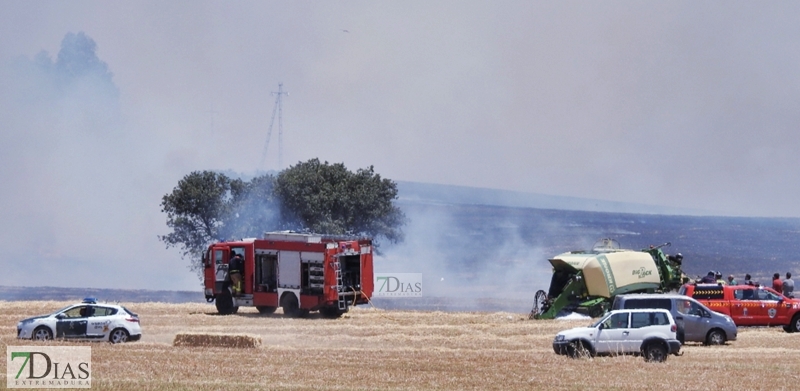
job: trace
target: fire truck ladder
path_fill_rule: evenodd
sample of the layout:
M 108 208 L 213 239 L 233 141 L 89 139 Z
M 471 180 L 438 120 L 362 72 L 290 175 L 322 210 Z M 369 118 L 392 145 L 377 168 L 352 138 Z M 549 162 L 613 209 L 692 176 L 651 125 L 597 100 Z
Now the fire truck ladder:
M 338 258 L 331 263 L 334 270 L 336 279 L 336 288 L 338 295 L 338 309 L 341 311 L 346 311 L 347 307 L 346 299 L 344 295 L 342 277 L 340 265 Z

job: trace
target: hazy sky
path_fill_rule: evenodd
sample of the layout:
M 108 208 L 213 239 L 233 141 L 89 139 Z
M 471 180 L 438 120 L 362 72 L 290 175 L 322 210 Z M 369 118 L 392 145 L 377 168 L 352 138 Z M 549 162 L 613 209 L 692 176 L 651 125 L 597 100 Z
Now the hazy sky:
M 0 233 L 11 268 L 0 275 L 0 284 L 182 289 L 196 289 L 196 278 L 176 262 L 177 250 L 165 250 L 155 235 L 168 233 L 159 200 L 192 170 L 217 169 L 252 172 L 260 163 L 279 82 L 289 94 L 283 105 L 283 166 L 316 157 L 355 169 L 372 165 L 379 174 L 392 179 L 502 189 L 699 209 L 734 215 L 798 217 L 800 122 L 800 2 L 671 1 L 667 2 L 403 1 L 390 2 L 26 1 L 0 0 L 0 179 Z M 70 70 L 68 58 L 58 60 L 66 35 L 82 33 L 96 44 L 97 61 L 86 74 Z M 276 124 L 264 168 L 278 169 Z M 167 271 L 153 265 L 171 264 Z

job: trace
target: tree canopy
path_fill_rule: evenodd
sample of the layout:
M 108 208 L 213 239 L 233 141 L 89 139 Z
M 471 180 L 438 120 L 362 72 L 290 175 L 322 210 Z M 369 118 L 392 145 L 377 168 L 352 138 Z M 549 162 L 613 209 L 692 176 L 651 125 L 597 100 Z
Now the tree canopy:
M 167 225 L 173 231 L 158 238 L 169 247 L 181 247 L 183 257 L 198 260 L 207 246 L 216 241 L 261 236 L 265 231 L 290 230 L 338 235 L 369 236 L 378 244 L 382 238 L 394 243 L 404 240 L 402 228 L 407 218 L 394 203 L 398 193 L 396 183 L 377 174 L 372 167 L 351 172 L 341 163 L 331 164 L 312 159 L 283 170 L 275 176 L 267 174 L 246 181 L 230 178 L 224 174 L 210 171 L 193 172 L 181 179 L 173 191 L 162 198 L 162 212 L 167 213 Z M 191 269 L 199 271 L 199 262 L 191 262 Z
M 396 184 L 388 179 L 382 179 L 371 166 L 367 169 L 359 169 L 355 173 L 348 171 L 343 164 L 320 163 L 319 159 L 313 159 L 306 162 L 302 162 L 283 171 L 276 178 L 275 193 L 280 200 L 282 217 L 285 222 L 294 227 L 322 233 L 360 235 L 385 238 L 392 242 L 397 242 L 403 239 L 401 228 L 406 218 L 398 207 L 393 204 L 398 192 Z

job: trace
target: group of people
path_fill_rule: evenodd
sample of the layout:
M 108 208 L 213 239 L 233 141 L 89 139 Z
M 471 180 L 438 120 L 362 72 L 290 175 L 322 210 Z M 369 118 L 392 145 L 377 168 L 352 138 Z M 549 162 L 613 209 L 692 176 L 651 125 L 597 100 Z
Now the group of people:
M 773 276 L 773 289 L 779 293 L 781 293 L 785 296 L 790 298 L 794 298 L 794 283 L 791 277 L 791 272 L 786 272 L 786 278 L 783 280 L 780 279 L 780 274 L 776 272 Z
M 787 271 L 785 279 L 781 280 L 779 272 L 773 275 L 772 288 L 779 293 L 780 293 L 789 298 L 794 298 L 794 282 L 791 277 L 791 273 Z M 708 274 L 701 279 L 699 283 L 707 283 L 725 285 L 739 285 L 739 284 L 733 275 L 729 275 L 726 282 L 722 277 L 720 272 L 709 271 Z M 750 274 L 746 274 L 743 284 L 745 285 L 758 286 L 759 284 L 753 281 Z

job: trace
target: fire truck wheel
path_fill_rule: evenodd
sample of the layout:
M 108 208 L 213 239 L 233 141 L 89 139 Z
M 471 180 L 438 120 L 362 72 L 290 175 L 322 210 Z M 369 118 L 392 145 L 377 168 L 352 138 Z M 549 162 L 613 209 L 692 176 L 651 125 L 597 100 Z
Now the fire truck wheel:
M 325 317 L 327 318 L 331 318 L 333 319 L 341 317 L 344 312 L 338 309 L 340 308 L 336 307 L 322 307 L 320 310 L 320 314 Z
M 291 317 L 298 317 L 302 315 L 297 300 L 294 295 L 289 294 L 285 294 L 281 299 L 281 306 L 285 315 Z
M 278 307 L 270 306 L 256 306 L 257 309 L 259 313 L 264 314 L 271 314 L 275 312 L 277 308 Z
M 228 291 L 225 290 L 216 296 L 215 304 L 216 308 L 219 314 L 224 315 L 235 313 L 238 307 L 234 307 L 232 297 Z

